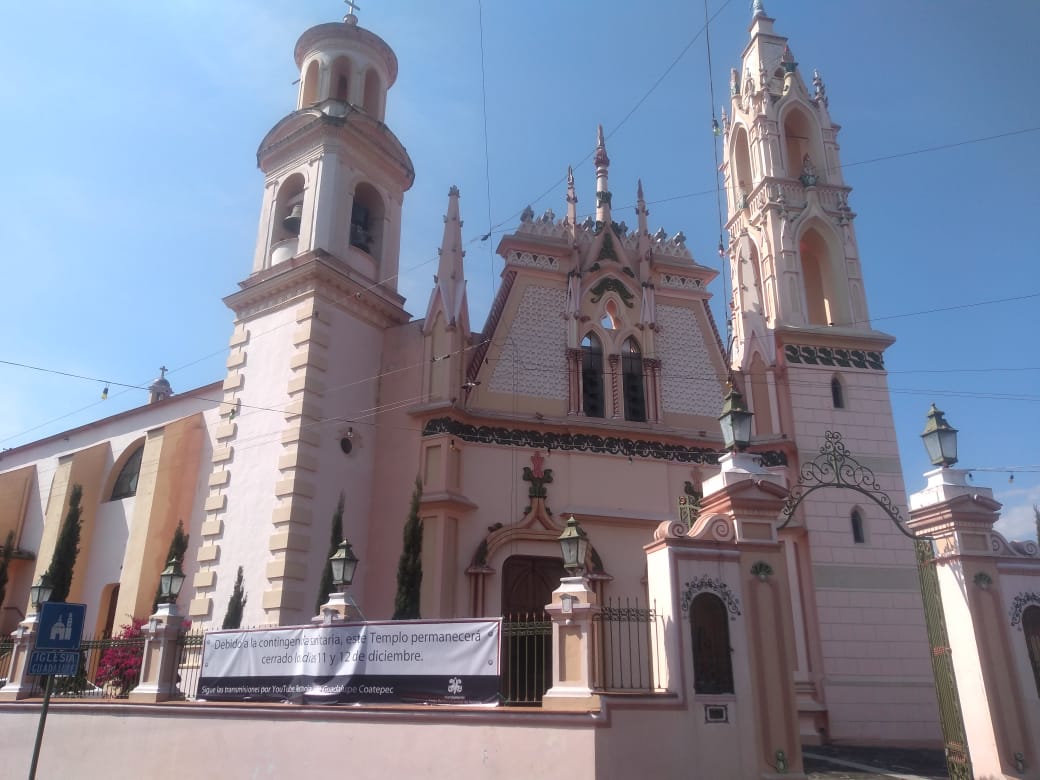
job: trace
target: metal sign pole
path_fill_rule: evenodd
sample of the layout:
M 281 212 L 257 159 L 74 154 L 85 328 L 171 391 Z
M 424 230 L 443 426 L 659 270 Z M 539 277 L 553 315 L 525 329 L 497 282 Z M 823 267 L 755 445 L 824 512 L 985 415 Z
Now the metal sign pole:
M 40 717 L 28 779 L 29 780 L 35 780 L 37 767 L 45 724 L 54 682 L 54 675 L 48 675 Z

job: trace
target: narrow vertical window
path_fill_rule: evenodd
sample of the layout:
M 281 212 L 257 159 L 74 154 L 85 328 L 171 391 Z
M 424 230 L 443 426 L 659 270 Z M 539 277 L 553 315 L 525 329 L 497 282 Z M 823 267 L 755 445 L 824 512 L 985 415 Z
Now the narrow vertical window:
M 586 416 L 593 417 L 604 417 L 603 368 L 603 353 L 602 346 L 598 338 L 592 334 L 587 334 L 582 342 L 582 385 L 583 409 Z
M 1030 606 L 1023 612 L 1023 630 L 1038 696 L 1040 696 L 1040 606 Z
M 690 608 L 694 668 L 694 689 L 697 694 L 713 694 L 734 693 L 727 609 L 721 599 L 712 593 L 701 593 L 694 598 Z
M 838 377 L 834 377 L 831 382 L 832 403 L 834 409 L 841 409 L 845 408 L 844 391 L 840 380 Z
M 855 543 L 860 544 L 865 543 L 865 539 L 862 515 L 858 509 L 853 509 L 850 517 L 851 521 L 852 536 Z
M 622 346 L 622 366 L 625 420 L 646 422 L 646 410 L 642 358 L 640 350 L 633 338 L 627 338 Z

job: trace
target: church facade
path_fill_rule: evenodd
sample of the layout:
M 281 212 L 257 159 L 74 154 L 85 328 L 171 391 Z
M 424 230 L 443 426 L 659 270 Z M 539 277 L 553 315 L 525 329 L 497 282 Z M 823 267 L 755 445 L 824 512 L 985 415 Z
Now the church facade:
M 370 619 L 391 616 L 403 527 L 417 476 L 422 481 L 423 617 L 493 616 L 542 610 L 562 573 L 557 537 L 573 514 L 592 540 L 587 568 L 600 598 L 646 597 L 647 547 L 660 523 L 677 518 L 679 501 L 695 503 L 716 471 L 722 444 L 718 420 L 728 381 L 740 388 L 754 414 L 753 454 L 791 486 L 831 431 L 871 470 L 896 506 L 906 505 L 883 358 L 893 338 L 871 327 L 852 211 L 824 85 L 817 75 L 807 79 L 771 19 L 759 8 L 730 87 L 730 108 L 722 123 L 732 330 L 719 329 L 708 306 L 717 271 L 694 260 L 681 232 L 670 236 L 650 224 L 640 182 L 622 184 L 637 193 L 635 215 L 615 214 L 608 151 L 600 129 L 588 188 L 570 174 L 558 213 L 526 211 L 497 247 L 505 265 L 487 322 L 476 332 L 469 321 L 459 191 L 448 189 L 437 277 L 423 319 L 413 320 L 397 290 L 402 203 L 415 175 L 408 153 L 387 124 L 387 95 L 398 73 L 392 48 L 352 18 L 306 30 L 295 46 L 300 83 L 297 105 L 260 142 L 261 214 L 251 271 L 225 300 L 234 317 L 225 377 L 213 385 L 177 395 L 157 381 L 149 405 L 6 453 L 0 461 L 0 532 L 15 530 L 16 552 L 2 629 L 10 631 L 27 609 L 28 587 L 47 567 L 73 484 L 84 486 L 84 535 L 70 599 L 88 603 L 88 625 L 102 632 L 148 613 L 170 537 L 180 521 L 191 535 L 182 603 L 196 626 L 219 628 L 239 567 L 248 597 L 243 625 L 307 623 L 312 616 L 337 501 L 345 500 L 344 531 L 362 562 L 351 592 Z M 923 744 L 939 742 L 938 718 L 913 544 L 879 508 L 844 491 L 813 493 L 779 535 L 790 585 L 783 598 L 793 620 L 794 689 L 801 733 L 807 739 Z M 589 189 L 595 214 L 579 218 L 579 192 Z

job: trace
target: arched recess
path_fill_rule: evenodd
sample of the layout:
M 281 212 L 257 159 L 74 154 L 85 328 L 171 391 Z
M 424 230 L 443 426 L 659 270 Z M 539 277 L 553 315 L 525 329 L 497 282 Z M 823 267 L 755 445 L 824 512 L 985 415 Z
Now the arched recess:
M 116 609 L 120 588 L 119 583 L 111 583 L 103 586 L 100 596 L 95 635 L 100 636 L 110 637 L 115 627 Z
M 749 143 L 747 131 L 743 126 L 737 125 L 731 140 L 731 197 L 734 210 L 740 210 L 747 205 L 747 198 L 750 194 L 754 186 Z
M 849 323 L 848 297 L 843 272 L 844 251 L 841 244 L 830 230 L 817 219 L 813 219 L 806 225 L 799 238 L 799 256 L 806 306 L 806 318 L 809 325 L 845 325 Z
M 693 599 L 689 608 L 694 671 L 694 689 L 696 694 L 733 694 L 734 689 L 729 628 L 729 617 L 727 606 L 719 596 L 710 592 L 700 592 Z
M 319 102 L 319 96 L 320 64 L 317 59 L 313 59 L 306 67 L 301 86 L 301 96 L 299 108 L 305 108 Z
M 363 109 L 371 116 L 381 121 L 383 117 L 382 105 L 383 101 L 383 95 L 381 83 L 379 75 L 374 69 L 370 68 L 366 71 L 364 82 Z
M 145 437 L 136 440 L 124 450 L 112 467 L 103 494 L 105 501 L 116 501 L 136 495 L 138 479 L 140 471 L 145 443 Z
M 1038 696 L 1040 696 L 1040 606 L 1032 605 L 1023 610 L 1022 624 L 1029 660 L 1034 676 L 1034 680 Z
M 299 247 L 299 237 L 302 225 L 304 196 L 305 196 L 305 179 L 303 173 L 297 172 L 292 174 L 280 183 L 275 200 L 271 227 L 270 252 L 269 261 L 271 265 L 290 259 L 297 254 Z
M 351 102 L 351 80 L 353 72 L 353 66 L 351 60 L 345 56 L 340 56 L 334 60 L 330 71 L 329 90 L 329 98 L 345 102 Z
M 754 414 L 752 420 L 755 427 L 755 433 L 760 436 L 772 434 L 775 430 L 770 399 L 770 390 L 767 372 L 767 365 L 761 353 L 756 349 L 750 362 L 747 385 L 749 385 L 751 404 L 751 410 Z
M 803 175 L 804 159 L 807 154 L 816 169 L 817 181 L 822 184 L 826 182 L 826 162 L 823 156 L 820 132 L 808 109 L 797 102 L 791 104 L 784 115 L 782 125 L 783 129 L 786 175 L 796 180 Z
M 603 345 L 601 340 L 594 332 L 588 331 L 581 341 L 582 362 L 581 367 L 581 376 L 582 410 L 586 416 L 603 418 L 605 413 L 604 372 Z
M 366 182 L 359 182 L 355 189 L 351 214 L 350 237 L 350 245 L 365 252 L 378 262 L 382 251 L 385 205 L 382 197 L 374 187 Z

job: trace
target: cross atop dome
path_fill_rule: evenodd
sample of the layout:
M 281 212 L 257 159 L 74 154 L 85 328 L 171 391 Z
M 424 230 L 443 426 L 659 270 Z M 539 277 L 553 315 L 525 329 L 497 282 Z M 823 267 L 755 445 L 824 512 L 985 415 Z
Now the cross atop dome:
M 343 18 L 344 23 L 354 26 L 358 25 L 358 18 L 356 13 L 361 7 L 353 0 L 343 0 L 348 7 L 348 14 Z

